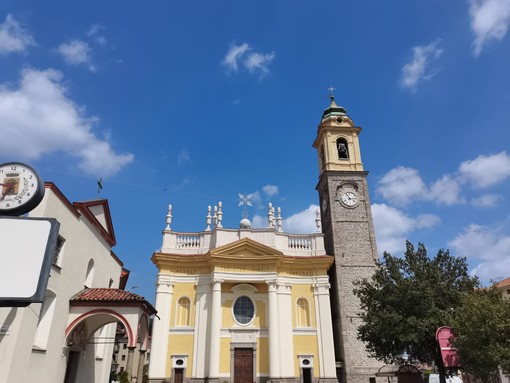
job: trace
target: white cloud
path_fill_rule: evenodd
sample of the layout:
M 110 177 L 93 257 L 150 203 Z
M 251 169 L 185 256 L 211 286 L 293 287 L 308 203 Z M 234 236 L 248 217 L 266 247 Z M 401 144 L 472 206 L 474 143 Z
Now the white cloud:
M 264 217 L 260 215 L 256 215 L 251 219 L 252 227 L 253 228 L 266 228 L 269 226 L 267 217 Z
M 439 204 L 443 204 L 449 206 L 465 202 L 465 200 L 460 194 L 461 190 L 461 186 L 458 180 L 448 175 L 445 175 L 440 179 L 433 183 L 429 191 L 426 196 L 426 199 L 431 200 Z
M 493 194 L 484 194 L 471 200 L 471 204 L 476 207 L 488 208 L 497 206 L 502 199 L 503 199 L 501 195 Z
M 448 246 L 455 251 L 457 256 L 466 257 L 471 265 L 477 264 L 471 272 L 475 275 L 486 281 L 500 277 L 507 277 L 510 273 L 510 235 L 503 233 L 504 227 L 492 228 L 472 224 L 467 227 L 456 237 L 448 243 Z
M 378 183 L 377 191 L 386 199 L 396 205 L 403 206 L 408 204 L 415 199 L 421 199 L 426 193 L 427 189 L 419 174 L 419 172 L 415 169 L 403 167 L 398 167 L 388 172 Z
M 484 155 L 480 155 L 476 159 L 463 162 L 459 168 L 460 175 L 475 187 L 484 188 L 498 184 L 510 176 L 510 156 L 504 151 L 497 154 L 488 156 Z
M 19 87 L 14 90 L 4 83 L 0 88 L 0 123 L 4 139 L 0 140 L 0 152 L 4 157 L 17 158 L 21 160 L 34 160 L 51 153 L 64 152 L 79 159 L 78 167 L 87 174 L 106 177 L 114 174 L 132 161 L 134 156 L 130 154 L 118 154 L 114 152 L 109 142 L 96 136 L 91 130 L 98 119 L 84 115 L 84 108 L 78 106 L 67 96 L 62 73 L 51 69 L 45 70 L 27 69 L 22 71 Z M 12 144 L 22 142 L 22 146 Z
M 372 204 L 372 211 L 377 241 L 377 248 L 380 255 L 386 251 L 394 255 L 404 251 L 408 233 L 421 228 L 428 228 L 437 224 L 441 220 L 437 216 L 429 214 L 421 215 L 415 218 L 409 217 L 402 211 L 389 206 L 385 204 Z
M 262 189 L 265 194 L 269 197 L 275 196 L 278 195 L 279 191 L 277 186 L 273 185 L 265 185 Z
M 94 39 L 98 44 L 103 46 L 107 44 L 107 41 L 105 37 L 101 34 L 101 30 L 105 29 L 105 27 L 99 24 L 95 24 L 90 26 L 89 30 L 87 31 L 86 35 Z
M 13 53 L 21 53 L 26 51 L 28 47 L 36 43 L 28 31 L 23 28 L 19 22 L 15 20 L 11 14 L 7 14 L 5 21 L 0 26 L 0 54 Z
M 438 47 L 440 40 L 436 40 L 436 41 L 424 46 L 417 46 L 413 47 L 413 60 L 403 66 L 402 71 L 401 86 L 407 88 L 415 88 L 418 83 L 423 80 L 430 79 L 436 72 L 432 67 L 432 62 L 440 57 L 443 51 L 442 49 Z
M 244 43 L 240 45 L 233 45 L 229 50 L 224 58 L 222 62 L 229 70 L 236 72 L 238 71 L 238 61 L 250 48 L 247 43 Z
M 242 64 L 249 73 L 253 75 L 258 75 L 262 78 L 270 72 L 269 66 L 275 56 L 275 52 L 267 53 L 254 52 L 253 49 L 248 43 L 243 43 L 239 45 L 232 45 L 221 62 L 226 67 L 229 72 L 238 72 L 241 64 Z
M 475 36 L 473 44 L 475 55 L 479 55 L 487 42 L 491 40 L 502 40 L 507 32 L 510 21 L 510 0 L 471 0 L 469 10 L 471 18 L 471 28 Z
M 269 65 L 272 61 L 275 56 L 274 52 L 264 54 L 260 53 L 253 52 L 248 54 L 248 56 L 244 62 L 244 66 L 247 68 L 250 73 L 254 74 L 258 74 L 262 77 L 269 73 Z
M 385 199 L 392 204 L 398 206 L 405 206 L 414 201 L 431 201 L 441 205 L 451 206 L 452 205 L 466 203 L 466 198 L 460 194 L 466 190 L 466 185 L 475 188 L 486 188 L 497 185 L 510 177 L 510 155 L 503 151 L 493 155 L 481 155 L 474 159 L 462 162 L 456 174 L 446 174 L 427 187 L 416 169 L 401 167 L 394 168 L 387 173 L 379 180 L 377 191 Z M 470 203 L 478 207 L 492 207 L 497 205 L 502 197 L 488 193 L 482 196 L 471 198 Z
M 182 149 L 179 153 L 177 159 L 178 166 L 182 166 L 186 164 L 190 164 L 192 162 L 188 151 L 187 149 Z
M 75 39 L 67 43 L 64 43 L 58 46 L 56 50 L 62 57 L 65 63 L 69 65 L 87 65 L 90 70 L 94 71 L 96 67 L 92 64 L 91 53 L 91 49 L 87 42 Z
M 285 218 L 282 212 L 282 230 L 287 233 L 302 234 L 311 234 L 317 232 L 316 220 L 316 213 L 319 209 L 318 205 L 311 204 L 307 209 Z M 267 228 L 269 225 L 267 216 L 255 215 L 252 220 L 252 227 L 257 228 Z M 277 225 L 276 218 L 278 214 L 277 211 L 277 207 L 275 207 L 275 229 L 277 229 Z
M 319 209 L 319 205 L 311 204 L 308 208 L 302 211 L 283 219 L 283 231 L 288 233 L 305 234 L 309 234 L 317 232 L 316 222 L 315 221 L 316 217 L 316 213 Z

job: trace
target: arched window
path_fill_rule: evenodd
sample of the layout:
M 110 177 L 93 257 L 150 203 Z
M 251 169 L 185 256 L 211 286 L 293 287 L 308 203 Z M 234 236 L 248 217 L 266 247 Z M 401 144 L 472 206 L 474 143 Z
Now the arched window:
M 300 327 L 310 327 L 310 313 L 308 301 L 304 298 L 299 298 L 297 301 L 297 326 Z
M 324 168 L 326 163 L 325 159 L 324 146 L 325 145 L 321 145 L 320 152 L 320 158 L 321 168 Z
M 347 142 L 344 138 L 338 138 L 336 144 L 337 142 L 338 158 L 341 159 L 349 159 L 348 143 Z
M 190 308 L 191 306 L 189 298 L 185 297 L 182 297 L 178 300 L 177 305 L 177 312 L 176 325 L 185 327 L 190 325 Z
M 56 304 L 56 295 L 51 291 L 47 289 L 44 300 L 41 306 L 37 328 L 35 333 L 34 342 L 34 347 L 46 350 L 48 342 Z
M 88 263 L 86 276 L 84 285 L 86 286 L 84 287 L 91 288 L 92 286 L 93 277 L 94 271 L 94 260 L 91 258 Z

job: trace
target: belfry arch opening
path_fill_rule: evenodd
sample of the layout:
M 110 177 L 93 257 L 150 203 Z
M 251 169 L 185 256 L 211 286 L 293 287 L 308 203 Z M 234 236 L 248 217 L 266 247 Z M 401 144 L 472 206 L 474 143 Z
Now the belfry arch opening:
M 336 142 L 336 145 L 338 153 L 338 159 L 349 159 L 349 153 L 347 140 L 343 138 L 338 138 Z

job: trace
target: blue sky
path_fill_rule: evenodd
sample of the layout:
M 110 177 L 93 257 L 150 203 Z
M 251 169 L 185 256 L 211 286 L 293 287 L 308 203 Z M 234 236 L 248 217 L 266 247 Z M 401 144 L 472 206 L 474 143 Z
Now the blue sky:
M 379 253 L 401 254 L 407 240 L 424 242 L 432 255 L 440 248 L 449 248 L 453 254 L 467 257 L 471 270 L 484 281 L 510 276 L 510 75 L 510 38 L 507 32 L 510 21 L 510 0 L 414 1 L 268 1 L 108 2 L 91 0 L 87 2 L 5 0 L 0 5 L 0 161 L 23 161 L 35 167 L 44 180 L 54 182 L 72 202 L 97 198 L 97 178 L 103 178 L 101 197 L 109 199 L 118 244 L 114 250 L 132 273 L 127 287 L 153 301 L 156 270 L 149 257 L 160 247 L 168 203 L 173 205 L 172 228 L 177 231 L 203 231 L 208 207 L 223 201 L 224 227 L 237 227 L 243 211 L 238 205 L 238 193 L 254 193 L 255 201 L 248 213 L 254 224 L 265 225 L 268 202 L 282 209 L 285 232 L 314 232 L 318 195 L 315 189 L 318 179 L 317 155 L 312 146 L 321 114 L 329 103 L 327 87 L 334 86 L 336 100 L 363 129 L 360 139 L 364 167 L 367 171 Z

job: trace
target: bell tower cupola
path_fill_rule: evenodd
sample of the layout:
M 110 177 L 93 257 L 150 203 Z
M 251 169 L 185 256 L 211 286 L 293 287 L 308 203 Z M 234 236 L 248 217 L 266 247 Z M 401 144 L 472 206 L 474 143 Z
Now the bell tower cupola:
M 361 131 L 361 127 L 355 125 L 348 115 L 344 108 L 336 104 L 333 94 L 330 95 L 331 101 L 329 107 L 325 109 L 318 127 L 317 137 L 313 145 L 316 149 L 319 155 L 319 173 L 321 176 L 324 171 L 363 171 L 358 137 Z

